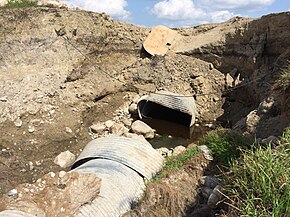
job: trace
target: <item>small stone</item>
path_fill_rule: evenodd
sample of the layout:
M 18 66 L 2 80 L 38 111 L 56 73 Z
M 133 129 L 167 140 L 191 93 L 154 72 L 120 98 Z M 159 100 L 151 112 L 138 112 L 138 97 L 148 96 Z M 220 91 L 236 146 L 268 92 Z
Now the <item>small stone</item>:
M 209 63 L 209 69 L 212 70 L 214 69 L 214 65 L 211 63 Z
M 213 176 L 203 176 L 200 181 L 200 183 L 206 187 L 213 189 L 219 184 L 219 182 L 218 178 L 217 178 Z
M 0 101 L 3 102 L 7 102 L 7 96 L 2 96 L 4 97 L 0 97 Z
M 62 152 L 55 158 L 54 163 L 58 165 L 63 168 L 67 168 L 73 165 L 74 162 L 76 157 L 75 156 L 74 154 L 67 150 L 68 151 Z
M 44 123 L 41 119 L 34 119 L 29 122 L 35 127 L 37 127 Z
M 222 189 L 220 185 L 217 185 L 213 190 L 212 194 L 209 196 L 207 204 L 212 208 L 215 208 L 218 204 L 223 198 L 223 196 L 221 192 L 222 192 Z
M 16 127 L 21 127 L 22 125 L 22 120 L 18 117 L 14 122 L 14 123 Z
M 132 130 L 134 133 L 143 135 L 144 137 L 150 139 L 154 138 L 154 134 L 155 130 L 153 129 L 145 123 L 139 120 L 135 120 L 137 121 L 133 122 L 132 126 Z
M 211 155 L 211 150 L 205 145 L 201 145 L 203 146 L 198 146 L 199 149 L 203 154 L 205 158 L 206 159 L 212 161 L 213 159 L 213 157 Z
M 173 150 L 172 156 L 173 155 L 174 156 L 184 153 L 186 150 L 187 149 L 183 146 L 176 146 Z
M 216 128 L 217 127 L 213 124 L 212 123 L 208 124 L 205 124 L 205 126 L 212 130 L 215 130 Z
M 206 187 L 202 187 L 201 190 L 201 192 L 204 198 L 208 199 L 212 193 L 213 191 L 213 189 Z
M 49 175 L 53 178 L 54 178 L 56 174 L 53 172 L 49 172 Z
M 17 189 L 13 189 L 11 190 L 7 193 L 8 197 L 15 197 L 19 194 L 18 193 Z
M 67 127 L 65 127 L 65 131 L 70 134 L 73 132 L 71 128 Z
M 137 104 L 140 99 L 140 97 L 137 93 L 137 95 L 135 95 L 132 101 L 133 101 L 133 103 Z
M 34 169 L 33 162 L 29 161 L 28 166 L 29 164 L 29 169 L 32 170 Z
M 124 125 L 120 123 L 116 123 L 110 128 L 110 132 L 115 135 L 121 136 L 129 132 L 129 129 L 124 126 Z
M 99 123 L 93 124 L 94 125 L 90 126 L 90 130 L 94 133 L 101 134 L 106 130 L 106 125 L 103 123 L 97 122 Z
M 112 120 L 109 120 L 105 122 L 105 126 L 109 129 L 116 123 Z
M 129 110 L 130 114 L 135 115 L 139 114 L 138 113 L 137 104 L 136 103 L 132 103 L 129 107 Z
M 161 148 L 155 150 L 159 153 L 159 154 L 165 158 L 169 156 L 168 155 L 169 149 L 165 147 L 161 147 Z
M 132 121 L 133 120 L 126 118 L 122 120 L 122 122 L 126 127 L 130 127 L 132 125 Z
M 35 132 L 35 130 L 36 130 L 34 126 L 28 126 L 28 132 L 31 133 Z
M 39 166 L 41 165 L 41 161 L 35 161 L 35 163 L 38 167 Z
M 68 173 L 64 171 L 60 171 L 59 173 L 59 177 L 62 178 Z

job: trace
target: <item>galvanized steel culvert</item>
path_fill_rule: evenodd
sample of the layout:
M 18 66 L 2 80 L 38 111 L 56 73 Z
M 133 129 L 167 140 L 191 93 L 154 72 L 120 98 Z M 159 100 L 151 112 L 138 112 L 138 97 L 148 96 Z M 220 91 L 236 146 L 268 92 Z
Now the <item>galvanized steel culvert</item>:
M 166 91 L 159 91 L 161 92 L 154 93 L 141 97 L 138 103 L 138 113 L 140 118 L 151 118 L 167 120 L 173 122 L 191 127 L 195 122 L 196 112 L 197 114 L 195 101 L 193 97 L 189 97 L 174 93 Z
M 102 183 L 99 196 L 89 204 L 87 204 L 81 207 L 79 213 L 75 216 L 84 217 L 94 216 L 110 217 L 119 216 L 131 209 L 141 196 L 145 187 L 144 182 L 144 178 L 150 179 L 154 175 L 161 170 L 163 163 L 163 158 L 158 152 L 147 144 L 130 138 L 115 136 L 110 136 L 91 141 L 84 149 L 73 166 L 73 171 L 82 173 L 86 172 L 91 173 L 95 173 L 98 177 L 102 179 Z

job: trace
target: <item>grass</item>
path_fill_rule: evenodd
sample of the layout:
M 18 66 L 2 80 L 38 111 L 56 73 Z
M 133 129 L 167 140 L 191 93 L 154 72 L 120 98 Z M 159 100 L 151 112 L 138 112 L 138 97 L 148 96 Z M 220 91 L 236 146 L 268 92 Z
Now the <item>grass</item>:
M 241 153 L 241 149 L 245 149 L 249 148 L 252 144 L 251 140 L 239 134 L 229 131 L 221 130 L 219 131 L 213 131 L 208 133 L 200 142 L 201 145 L 205 145 L 209 147 L 212 152 L 213 156 L 214 159 L 216 163 L 221 165 L 228 166 L 230 162 L 239 157 Z
M 7 4 L 0 8 L 2 9 L 6 9 L 21 8 L 36 7 L 37 5 L 37 1 L 35 0 L 8 0 Z
M 288 64 L 287 64 L 285 69 L 281 72 L 279 77 L 276 81 L 274 85 L 274 89 L 283 90 L 285 93 L 285 91 L 290 89 L 290 61 L 288 61 Z
M 244 151 L 242 157 L 232 163 L 230 167 L 231 175 L 227 177 L 226 185 L 227 193 L 233 201 L 238 211 L 237 216 L 241 216 L 286 217 L 290 216 L 290 128 L 285 131 L 285 132 L 278 147 L 273 149 L 270 144 L 266 147 L 259 147 L 255 149 Z
M 165 160 L 165 164 L 161 172 L 156 175 L 152 180 L 153 182 L 157 182 L 161 179 L 165 177 L 174 170 L 181 168 L 188 160 L 199 153 L 199 151 L 197 147 L 192 147 L 194 148 L 190 148 L 183 153 L 175 156 L 171 156 L 169 157 Z

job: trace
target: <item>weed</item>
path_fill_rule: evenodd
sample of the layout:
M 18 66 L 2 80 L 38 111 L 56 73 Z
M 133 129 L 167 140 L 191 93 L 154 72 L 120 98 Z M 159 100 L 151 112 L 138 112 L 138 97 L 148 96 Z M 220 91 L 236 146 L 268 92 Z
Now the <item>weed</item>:
M 225 165 L 227 166 L 229 162 L 233 160 L 238 158 L 240 155 L 240 149 L 243 149 L 248 148 L 251 146 L 252 142 L 251 140 L 239 134 L 230 131 L 226 131 L 222 130 L 224 131 L 213 131 L 208 133 L 200 142 L 200 144 L 208 146 L 212 152 L 213 156 L 215 160 L 218 164 Z
M 274 85 L 274 89 L 279 90 L 281 90 L 285 92 L 290 89 L 290 61 L 288 61 L 288 64 L 287 64 L 285 69 L 280 73 L 280 76 L 276 81 Z
M 35 0 L 8 0 L 7 4 L 0 8 L 2 9 L 6 9 L 19 8 L 36 7 L 37 5 L 37 1 Z
M 171 156 L 166 159 L 165 164 L 161 172 L 154 177 L 152 181 L 154 182 L 158 181 L 162 178 L 166 177 L 169 173 L 176 169 L 178 169 L 182 167 L 186 162 L 194 156 L 199 153 L 199 150 L 195 147 L 188 149 L 187 151 L 181 154 L 175 156 Z
M 227 186 L 228 192 L 236 203 L 237 208 L 240 210 L 239 216 L 270 216 L 277 217 L 290 216 L 290 148 L 290 129 L 287 129 L 283 135 L 280 145 L 274 149 L 270 144 L 265 148 L 259 147 L 253 150 L 244 151 L 243 156 L 238 160 L 231 164 L 230 171 L 231 169 L 231 174 L 227 179 Z

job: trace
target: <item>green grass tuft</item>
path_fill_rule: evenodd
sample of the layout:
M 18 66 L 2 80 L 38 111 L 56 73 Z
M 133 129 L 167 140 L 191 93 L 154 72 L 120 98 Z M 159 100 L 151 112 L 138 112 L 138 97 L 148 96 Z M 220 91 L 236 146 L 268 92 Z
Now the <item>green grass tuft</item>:
M 158 181 L 157 182 L 161 179 L 165 177 L 171 172 L 176 169 L 178 169 L 182 167 L 188 160 L 199 153 L 199 151 L 197 147 L 192 147 L 194 148 L 190 148 L 183 153 L 175 156 L 171 156 L 169 157 L 165 160 L 165 164 L 161 172 L 154 177 L 152 181 L 154 182 Z
M 259 147 L 254 150 L 244 151 L 243 156 L 239 159 L 232 163 L 230 168 L 231 174 L 227 180 L 228 195 L 236 202 L 236 205 L 239 211 L 239 216 L 263 216 L 282 217 L 290 216 L 290 129 L 287 129 L 284 134 L 280 144 L 276 149 L 272 148 L 270 144 L 266 147 Z
M 222 130 L 224 131 L 213 131 L 208 133 L 200 142 L 201 145 L 205 145 L 209 147 L 212 152 L 215 161 L 219 164 L 227 166 L 232 160 L 237 159 L 240 155 L 241 151 L 239 150 L 249 148 L 252 144 L 251 140 L 239 134 L 230 131 L 226 131 Z
M 21 8 L 36 7 L 37 5 L 37 1 L 35 0 L 8 0 L 7 4 L 0 8 L 2 9 L 6 9 Z
M 287 64 L 285 69 L 280 73 L 280 76 L 276 81 L 274 85 L 274 89 L 282 90 L 285 91 L 290 89 L 290 61 L 288 61 L 288 64 Z

